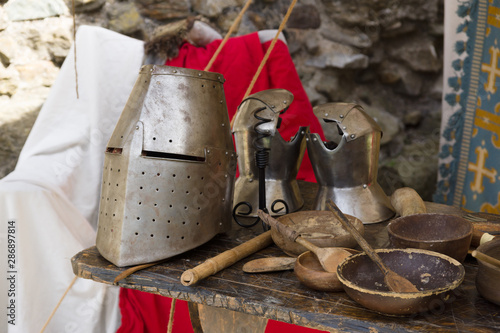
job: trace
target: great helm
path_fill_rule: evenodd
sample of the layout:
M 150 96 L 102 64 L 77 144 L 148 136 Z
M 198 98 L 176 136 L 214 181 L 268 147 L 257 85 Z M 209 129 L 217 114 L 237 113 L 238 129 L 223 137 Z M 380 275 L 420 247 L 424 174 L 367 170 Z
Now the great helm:
M 147 65 L 142 67 L 131 94 L 108 143 L 105 155 L 96 246 L 102 256 L 118 266 L 134 265 L 165 259 L 196 247 L 210 240 L 213 236 L 230 228 L 233 191 L 236 168 L 236 156 L 233 145 L 223 87 L 224 78 L 220 74 L 174 67 Z
M 318 134 L 309 134 L 307 138 L 307 149 L 319 187 L 315 202 L 315 210 L 325 210 L 326 201 L 331 198 L 339 208 L 345 213 L 356 217 L 365 223 L 381 222 L 390 218 L 395 214 L 389 199 L 377 182 L 379 150 L 382 132 L 380 127 L 370 116 L 366 114 L 361 106 L 349 103 L 329 103 L 313 108 L 314 113 L 319 120 L 328 140 L 326 144 L 322 141 Z

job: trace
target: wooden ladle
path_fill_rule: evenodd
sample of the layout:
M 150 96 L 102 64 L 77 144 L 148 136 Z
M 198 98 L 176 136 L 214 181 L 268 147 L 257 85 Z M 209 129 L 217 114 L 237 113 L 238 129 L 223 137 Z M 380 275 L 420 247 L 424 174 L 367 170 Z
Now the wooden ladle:
M 347 251 L 341 248 L 329 247 L 322 248 L 315 245 L 305 239 L 298 233 L 296 231 L 280 222 L 261 210 L 259 210 L 258 215 L 265 223 L 276 229 L 280 233 L 291 240 L 301 244 L 316 255 L 322 267 L 328 272 L 334 273 L 337 271 L 337 267 L 340 261 L 344 258 Z
M 363 237 L 349 221 L 331 199 L 329 199 L 326 204 L 327 208 L 333 213 L 336 218 L 340 220 L 343 225 L 352 235 L 371 260 L 376 263 L 384 275 L 384 280 L 391 291 L 402 293 L 420 292 L 410 281 L 391 270 L 385 265 L 379 256 Z

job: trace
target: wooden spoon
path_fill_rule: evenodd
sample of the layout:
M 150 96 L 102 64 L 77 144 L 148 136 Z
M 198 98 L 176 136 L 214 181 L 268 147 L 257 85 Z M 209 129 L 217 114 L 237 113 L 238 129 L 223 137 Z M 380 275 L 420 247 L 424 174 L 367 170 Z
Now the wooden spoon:
M 338 256 L 346 254 L 344 249 L 331 247 L 327 248 L 320 248 L 300 236 L 296 231 L 280 222 L 261 210 L 259 210 L 258 215 L 264 222 L 274 228 L 280 233 L 291 240 L 301 244 L 315 254 L 323 268 L 328 272 L 335 273 L 339 262 Z
M 385 282 L 391 291 L 403 293 L 420 292 L 410 281 L 391 270 L 386 266 L 378 255 L 362 236 L 349 221 L 331 199 L 329 199 L 326 204 L 327 208 L 339 219 L 345 228 L 349 231 L 369 257 L 374 261 L 383 273 Z
M 270 257 L 266 258 L 263 258 L 252 260 L 244 264 L 242 270 L 247 273 L 255 273 L 272 272 L 290 270 L 294 269 L 296 258 L 292 257 Z

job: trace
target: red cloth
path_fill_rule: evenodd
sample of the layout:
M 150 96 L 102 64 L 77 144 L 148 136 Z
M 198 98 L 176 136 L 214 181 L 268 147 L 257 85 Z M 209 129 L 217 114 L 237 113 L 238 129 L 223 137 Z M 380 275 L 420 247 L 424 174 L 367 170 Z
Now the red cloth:
M 287 47 L 282 41 L 278 40 L 267 62 L 257 80 L 252 90 L 252 94 L 263 90 L 279 88 L 288 90 L 294 95 L 294 99 L 288 110 L 281 116 L 282 122 L 279 131 L 284 140 L 288 140 L 297 133 L 299 126 L 310 126 L 311 133 L 318 133 L 324 138 L 321 126 L 312 111 L 312 107 L 302 85 Z M 210 71 L 222 74 L 225 79 L 224 88 L 228 110 L 229 118 L 232 119 L 239 105 L 271 42 L 261 44 L 257 32 L 243 36 L 230 38 L 215 61 Z M 218 39 L 204 47 L 196 47 L 187 43 L 181 47 L 178 57 L 166 62 L 168 66 L 180 67 L 203 70 L 222 41 Z M 314 173 L 306 151 L 297 179 L 316 182 Z
M 312 107 L 303 88 L 287 47 L 283 42 L 278 40 L 251 93 L 269 89 L 281 88 L 290 91 L 294 96 L 294 100 L 287 111 L 281 116 L 282 122 L 279 131 L 284 139 L 288 140 L 297 133 L 299 126 L 310 126 L 311 133 L 319 133 L 324 140 L 323 132 L 319 123 L 312 111 Z M 271 42 L 261 44 L 257 32 L 245 36 L 230 38 L 217 58 L 210 71 L 220 73 L 225 77 L 224 88 L 229 116 L 231 120 L 239 105 Z M 122 315 L 122 325 L 117 333 L 153 333 L 166 331 L 170 309 L 171 299 L 165 297 L 128 289 L 122 289 L 120 295 L 120 307 Z M 180 67 L 203 70 L 222 41 L 217 40 L 204 47 L 198 47 L 185 43 L 180 49 L 178 57 L 165 63 L 169 66 Z M 189 317 L 187 302 L 177 300 L 174 318 L 173 332 L 193 332 Z M 271 320 L 267 324 L 265 333 L 283 332 L 294 333 L 311 333 L 319 331 Z M 306 151 L 297 179 L 315 182 L 315 177 Z
M 119 304 L 122 316 L 121 326 L 116 333 L 163 333 L 167 332 L 170 310 L 172 299 L 149 293 L 131 289 L 121 288 L 120 295 Z M 186 301 L 177 300 L 175 305 L 174 320 L 172 331 L 174 333 L 189 333 L 193 332 L 190 320 L 188 306 Z

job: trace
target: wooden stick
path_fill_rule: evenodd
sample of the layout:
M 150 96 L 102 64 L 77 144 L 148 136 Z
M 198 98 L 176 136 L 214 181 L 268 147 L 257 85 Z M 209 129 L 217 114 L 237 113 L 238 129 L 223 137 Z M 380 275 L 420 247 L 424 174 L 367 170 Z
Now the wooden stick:
M 476 250 L 475 250 L 470 254 L 474 257 L 485 262 L 500 268 L 500 260 L 497 259 L 483 253 Z
M 274 47 L 290 16 L 297 1 L 298 0 L 293 0 L 279 27 L 279 28 L 269 47 L 256 72 L 243 98 L 243 100 L 250 95 L 252 89 L 255 84 L 257 79 L 260 74 L 270 55 Z
M 42 328 L 40 332 L 41 333 L 43 333 L 48 325 L 55 314 L 58 308 L 69 291 L 77 280 L 77 276 L 74 276 L 74 277 L 70 284 L 59 301 L 56 306 L 53 310 L 46 322 Z
M 240 260 L 272 244 L 271 231 L 266 231 L 260 235 L 246 242 L 241 244 L 234 248 L 226 251 L 214 257 L 207 260 L 203 263 L 191 269 L 185 271 L 181 276 L 181 283 L 185 286 L 189 286 L 230 266 Z
M 284 18 L 281 23 L 277 32 L 270 45 L 259 66 L 253 78 L 248 87 L 242 100 L 249 96 L 259 76 L 269 57 L 279 37 L 285 26 L 285 25 L 289 18 L 294 7 L 298 0 L 293 0 L 287 11 Z M 240 109 L 237 109 L 235 114 L 231 120 L 230 125 L 232 129 L 234 122 L 235 118 L 236 120 L 236 115 Z
M 204 71 L 209 71 L 225 44 L 235 29 L 239 24 L 242 18 L 242 17 L 250 5 L 252 1 L 253 0 L 248 0 L 247 2 L 240 12 L 228 31 L 221 43 L 212 57 L 207 65 L 204 69 Z

